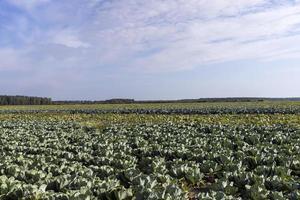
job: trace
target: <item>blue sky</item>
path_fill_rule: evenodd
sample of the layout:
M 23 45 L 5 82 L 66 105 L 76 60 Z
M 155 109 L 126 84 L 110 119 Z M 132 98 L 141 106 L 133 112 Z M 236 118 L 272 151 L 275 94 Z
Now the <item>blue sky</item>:
M 46 96 L 61 100 L 89 99 L 93 100 L 115 98 L 156 99 L 171 99 L 213 97 L 253 96 L 276 97 L 300 97 L 300 0 L 294 0 L 153 0 L 10 0 L 0 0 L 0 94 Z

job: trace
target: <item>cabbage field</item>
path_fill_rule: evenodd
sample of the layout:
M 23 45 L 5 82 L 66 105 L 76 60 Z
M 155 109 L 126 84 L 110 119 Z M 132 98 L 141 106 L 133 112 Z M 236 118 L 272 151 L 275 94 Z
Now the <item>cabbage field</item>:
M 135 106 L 110 105 L 74 106 L 16 107 L 0 107 L 0 199 L 44 199 L 79 200 L 98 199 L 109 200 L 152 199 L 182 200 L 187 199 L 285 199 L 296 200 L 300 199 L 300 104 L 293 103 L 229 104 L 210 104 L 200 104 L 168 105 L 141 105 Z

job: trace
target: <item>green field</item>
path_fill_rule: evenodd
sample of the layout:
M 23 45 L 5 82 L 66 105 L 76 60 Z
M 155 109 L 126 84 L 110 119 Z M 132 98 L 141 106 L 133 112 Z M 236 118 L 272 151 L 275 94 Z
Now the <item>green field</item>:
M 171 103 L 149 104 L 108 104 L 29 106 L 0 106 L 0 199 L 112 199 L 116 200 L 129 199 L 252 199 L 300 199 L 300 102 L 266 102 L 210 103 Z
M 300 101 L 263 101 L 261 102 L 214 102 L 192 103 L 146 103 L 116 104 L 87 104 L 53 105 L 35 105 L 27 106 L 19 105 L 21 106 L 16 105 L 8 106 L 0 106 L 0 110 L 50 110 L 81 109 L 162 109 L 160 108 L 167 109 L 172 109 L 181 108 L 183 109 L 220 108 L 268 108 L 272 107 L 287 108 L 293 107 L 298 108 L 300 107 Z

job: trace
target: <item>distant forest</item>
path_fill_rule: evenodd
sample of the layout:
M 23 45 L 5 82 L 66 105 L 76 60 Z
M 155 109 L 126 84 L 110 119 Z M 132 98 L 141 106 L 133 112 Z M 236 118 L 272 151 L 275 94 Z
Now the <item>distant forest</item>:
M 0 105 L 47 105 L 52 104 L 52 102 L 51 98 L 40 97 L 36 97 L 20 96 L 0 96 Z
M 231 97 L 227 98 L 209 98 L 189 99 L 169 100 L 144 100 L 124 99 L 112 99 L 100 101 L 54 101 L 51 103 L 60 105 L 67 104 L 125 104 L 140 103 L 138 104 L 147 103 L 190 103 L 211 102 L 252 102 L 273 101 L 300 101 L 300 98 L 270 98 L 242 97 Z
M 0 95 L 0 105 L 49 105 L 53 104 L 53 105 L 76 104 L 121 104 L 144 103 L 186 103 L 209 102 L 250 102 L 273 101 L 300 101 L 300 98 L 253 98 L 243 97 L 235 98 L 237 97 L 229 98 L 208 98 L 192 99 L 170 100 L 149 100 L 137 101 L 133 99 L 113 99 L 98 101 L 83 101 L 85 100 L 77 101 L 52 101 L 51 98 L 41 97 L 18 96 L 12 96 Z

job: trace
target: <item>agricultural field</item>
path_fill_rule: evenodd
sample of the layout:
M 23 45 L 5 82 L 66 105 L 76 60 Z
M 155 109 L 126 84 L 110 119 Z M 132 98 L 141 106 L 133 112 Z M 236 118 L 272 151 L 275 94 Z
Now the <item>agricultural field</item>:
M 93 199 L 114 200 L 147 199 L 151 200 L 162 199 L 170 200 L 223 199 L 286 199 L 295 200 L 300 199 L 300 102 L 241 102 L 232 103 L 120 104 L 86 105 L 14 106 L 0 106 L 0 199 L 39 199 L 86 200 Z

